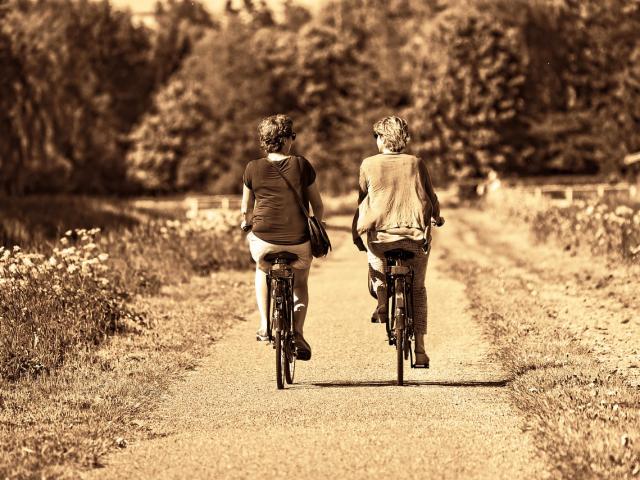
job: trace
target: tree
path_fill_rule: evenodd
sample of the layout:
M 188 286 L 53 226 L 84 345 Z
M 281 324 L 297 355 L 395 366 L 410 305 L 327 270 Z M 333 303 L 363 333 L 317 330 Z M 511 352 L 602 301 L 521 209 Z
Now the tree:
M 525 106 L 522 96 L 527 71 L 528 59 L 526 47 L 518 21 L 506 15 L 498 2 L 477 4 L 457 3 L 438 14 L 433 21 L 424 24 L 406 51 L 412 57 L 414 82 L 412 104 L 407 112 L 414 130 L 414 140 L 420 153 L 433 163 L 432 169 L 445 176 L 450 175 L 466 177 L 482 176 L 488 169 L 513 170 L 520 168 L 520 140 L 525 129 L 521 119 Z
M 132 182 L 145 190 L 155 192 L 167 192 L 180 191 L 202 187 L 206 181 L 214 180 L 221 173 L 215 161 L 217 153 L 212 148 L 212 140 L 216 133 L 213 122 L 213 116 L 201 90 L 195 85 L 186 83 L 179 79 L 174 79 L 156 95 L 153 109 L 145 115 L 140 124 L 131 134 L 132 148 L 127 157 L 128 175 Z

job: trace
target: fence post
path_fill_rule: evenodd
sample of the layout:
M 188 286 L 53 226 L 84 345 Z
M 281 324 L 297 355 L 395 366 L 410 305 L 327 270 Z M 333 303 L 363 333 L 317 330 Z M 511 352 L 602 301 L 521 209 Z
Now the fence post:
M 534 195 L 536 200 L 539 201 L 542 199 L 542 188 L 540 187 L 536 187 L 534 191 Z
M 565 197 L 568 202 L 571 203 L 573 202 L 573 189 L 569 187 L 565 189 Z
M 187 218 L 196 218 L 198 214 L 199 207 L 198 203 L 198 199 L 195 197 L 189 197 L 186 199 L 187 207 Z
M 629 194 L 630 198 L 635 198 L 637 194 L 637 189 L 636 185 L 630 185 L 629 188 Z
M 604 197 L 605 193 L 605 187 L 602 185 L 598 185 L 597 188 L 597 194 L 600 198 Z
M 231 209 L 230 208 L 230 202 L 229 198 L 225 196 L 222 199 L 221 205 L 222 209 L 227 210 Z

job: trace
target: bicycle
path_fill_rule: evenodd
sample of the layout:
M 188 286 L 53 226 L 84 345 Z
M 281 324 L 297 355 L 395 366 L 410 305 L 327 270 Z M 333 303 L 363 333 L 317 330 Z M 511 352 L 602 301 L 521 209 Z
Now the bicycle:
M 284 389 L 285 384 L 293 384 L 295 372 L 296 349 L 293 323 L 294 300 L 293 296 L 294 274 L 290 263 L 299 259 L 296 254 L 285 251 L 266 254 L 264 260 L 272 264 L 267 273 L 267 329 L 268 341 L 276 351 L 276 383 L 278 389 Z M 252 229 L 252 225 L 243 223 L 240 228 L 246 233 Z
M 414 257 L 414 253 L 401 249 L 394 249 L 384 252 L 386 261 L 385 274 L 385 279 L 387 295 L 387 305 L 391 300 L 391 307 L 385 321 L 387 336 L 389 344 L 396 347 L 397 376 L 397 385 L 402 386 L 404 382 L 404 362 L 409 359 L 411 368 L 429 368 L 428 365 L 418 365 L 414 362 L 412 345 L 414 340 L 414 322 L 413 283 L 414 273 L 412 267 L 405 263 Z M 438 222 L 431 222 L 435 226 L 442 226 L 444 219 Z
M 267 254 L 264 260 L 272 264 L 267 274 L 268 293 L 267 298 L 267 329 L 269 340 L 276 352 L 276 381 L 278 389 L 283 389 L 285 384 L 292 384 L 294 380 L 296 355 L 293 321 L 294 300 L 293 296 L 294 274 L 290 264 L 298 259 L 298 255 L 285 251 Z

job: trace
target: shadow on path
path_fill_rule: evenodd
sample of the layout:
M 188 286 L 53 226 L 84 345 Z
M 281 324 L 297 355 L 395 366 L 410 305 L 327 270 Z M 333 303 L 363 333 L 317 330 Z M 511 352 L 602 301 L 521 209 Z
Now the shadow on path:
M 508 378 L 507 379 L 485 380 L 466 380 L 462 381 L 448 380 L 416 381 L 409 381 L 405 380 L 404 386 L 433 386 L 456 387 L 504 387 L 508 385 L 512 379 Z M 307 383 L 303 382 L 298 384 L 300 386 L 311 386 L 329 388 L 344 388 L 367 387 L 378 387 L 397 386 L 396 381 L 369 381 L 337 382 L 313 382 Z

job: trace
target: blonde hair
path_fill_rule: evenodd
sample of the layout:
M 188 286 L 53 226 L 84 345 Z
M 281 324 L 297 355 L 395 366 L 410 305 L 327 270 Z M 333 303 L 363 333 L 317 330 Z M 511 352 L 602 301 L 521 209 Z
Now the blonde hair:
M 395 116 L 388 116 L 376 122 L 373 127 L 374 133 L 382 138 L 383 143 L 386 148 L 394 152 L 399 152 L 405 148 L 410 139 L 407 122 L 403 118 Z

